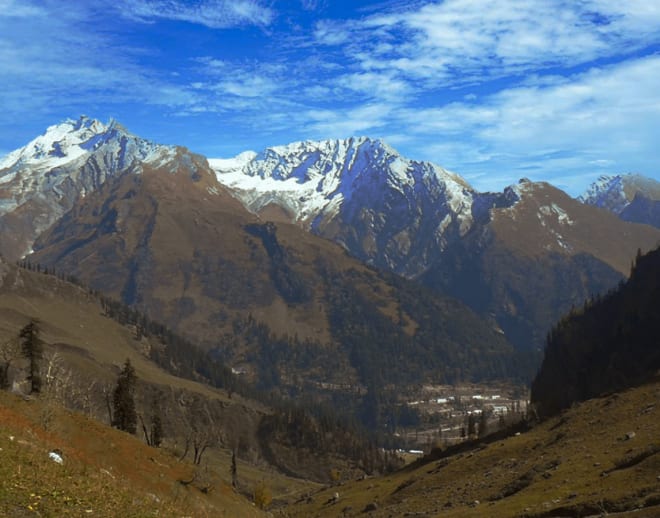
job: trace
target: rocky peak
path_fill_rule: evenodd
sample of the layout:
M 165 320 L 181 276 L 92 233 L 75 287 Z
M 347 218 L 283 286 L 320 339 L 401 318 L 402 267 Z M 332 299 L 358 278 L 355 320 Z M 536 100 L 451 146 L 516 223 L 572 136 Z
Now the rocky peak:
M 578 200 L 586 204 L 606 209 L 617 214 L 621 214 L 635 198 L 638 193 L 650 200 L 660 201 L 660 182 L 638 174 L 629 173 L 617 175 L 602 175 L 593 183 L 589 186 L 585 193 L 579 196 Z

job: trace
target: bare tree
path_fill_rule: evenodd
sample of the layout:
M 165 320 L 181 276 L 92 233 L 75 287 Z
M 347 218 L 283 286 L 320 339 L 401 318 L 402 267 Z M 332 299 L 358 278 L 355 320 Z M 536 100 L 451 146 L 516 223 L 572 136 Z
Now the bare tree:
M 179 459 L 183 460 L 191 450 L 193 454 L 193 463 L 200 466 L 204 454 L 208 448 L 216 445 L 219 441 L 215 420 L 211 413 L 207 402 L 203 401 L 201 397 L 194 397 L 184 412 L 183 425 L 184 423 L 184 450 Z
M 112 398 L 114 387 L 109 383 L 104 383 L 101 388 L 101 390 L 108 415 L 108 424 L 112 425 L 114 421 L 113 408 Z
M 82 388 L 81 393 L 81 403 L 83 412 L 90 417 L 94 416 L 96 413 L 97 405 L 96 407 L 95 397 L 98 392 L 98 384 L 96 380 L 91 380 Z
M 67 403 L 67 397 L 73 401 L 77 400 L 77 387 L 74 387 L 74 377 L 72 371 L 66 368 L 64 362 L 63 357 L 56 351 L 51 351 L 43 354 L 43 391 L 47 397 L 63 405 Z

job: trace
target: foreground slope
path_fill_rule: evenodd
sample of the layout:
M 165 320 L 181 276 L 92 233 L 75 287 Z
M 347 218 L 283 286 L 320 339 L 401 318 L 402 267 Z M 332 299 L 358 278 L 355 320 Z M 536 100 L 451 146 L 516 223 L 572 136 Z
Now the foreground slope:
M 505 439 L 493 439 L 444 453 L 436 452 L 424 460 L 389 476 L 365 479 L 326 489 L 285 509 L 280 516 L 368 516 L 517 517 L 592 516 L 643 509 L 628 516 L 651 517 L 660 515 L 660 486 L 657 479 L 660 468 L 660 382 L 655 382 L 603 398 L 584 402 L 528 431 Z M 333 496 L 336 492 L 340 495 L 336 502 Z
M 23 516 L 29 505 L 48 516 L 83 516 L 88 508 L 100 516 L 149 516 L 158 511 L 158 516 L 183 516 L 187 512 L 199 516 L 257 516 L 253 506 L 244 497 L 230 489 L 230 449 L 238 448 L 241 491 L 250 495 L 259 480 L 266 478 L 275 497 L 307 484 L 282 475 L 261 459 L 258 433 L 261 420 L 274 411 L 260 402 L 208 386 L 200 374 L 195 381 L 172 375 L 178 364 L 172 363 L 166 371 L 149 359 L 153 350 L 166 347 L 156 336 L 137 336 L 135 327 L 122 325 L 107 316 L 98 296 L 54 276 L 25 270 L 0 260 L 0 345 L 3 363 L 7 358 L 5 345 L 16 339 L 21 328 L 33 318 L 39 321 L 44 348 L 41 370 L 44 386 L 42 395 L 25 399 L 0 391 L 0 419 L 2 471 L 0 514 L 4 516 Z M 155 405 L 159 410 L 164 427 L 164 451 L 145 446 L 140 427 L 136 437 L 109 428 L 108 396 L 116 383 L 119 367 L 129 357 L 137 375 L 136 408 L 148 426 Z M 192 454 L 185 455 L 186 443 L 206 435 L 213 438 L 202 464 L 204 478 L 196 477 L 201 467 L 192 465 Z M 18 356 L 13 357 L 9 373 L 19 392 L 26 375 L 24 361 Z M 65 467 L 53 464 L 46 454 L 55 447 L 63 451 Z M 63 410 L 62 403 L 80 413 Z M 211 492 L 200 491 L 209 485 Z
M 202 517 L 227 516 L 256 517 L 265 515 L 243 497 L 232 490 L 229 484 L 218 479 L 212 493 L 203 493 L 193 486 L 181 484 L 192 477 L 194 466 L 180 461 L 171 453 L 149 447 L 133 436 L 108 427 L 88 417 L 68 411 L 36 399 L 24 399 L 0 390 L 0 515 L 7 517 L 38 516 L 66 516 L 179 517 L 189 515 Z M 51 450 L 57 450 L 63 459 L 62 465 L 48 458 Z
M 543 421 L 529 428 L 523 423 L 512 429 L 472 441 L 432 451 L 430 455 L 392 475 L 349 483 L 339 488 L 331 488 L 294 503 L 283 516 L 355 516 L 368 513 L 372 516 L 481 516 L 574 517 L 620 513 L 624 516 L 660 516 L 660 443 L 660 356 L 657 344 L 658 328 L 660 253 L 659 249 L 638 258 L 630 280 L 600 300 L 594 300 L 581 311 L 574 311 L 555 327 L 550 337 L 543 364 L 532 386 L 531 417 L 542 417 Z

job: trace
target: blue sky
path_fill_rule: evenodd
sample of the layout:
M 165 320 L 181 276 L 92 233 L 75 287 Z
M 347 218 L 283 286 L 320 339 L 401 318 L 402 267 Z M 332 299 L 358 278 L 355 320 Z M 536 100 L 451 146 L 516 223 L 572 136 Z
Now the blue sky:
M 462 175 L 479 190 L 498 190 L 522 177 L 551 181 L 575 195 L 599 175 L 633 171 L 660 179 L 660 0 L 522 0 L 368 1 L 294 0 L 283 2 L 263 0 L 165 0 L 63 1 L 0 0 L 0 156 L 25 144 L 52 124 L 84 114 L 106 121 L 112 116 L 138 135 L 162 143 L 183 145 L 210 157 L 230 157 L 242 151 L 308 139 L 343 138 L 359 134 L 381 138 L 411 159 L 430 160 Z

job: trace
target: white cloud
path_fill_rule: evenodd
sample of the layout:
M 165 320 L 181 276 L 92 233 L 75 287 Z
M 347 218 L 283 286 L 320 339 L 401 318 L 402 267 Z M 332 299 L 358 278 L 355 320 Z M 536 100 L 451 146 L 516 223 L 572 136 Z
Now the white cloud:
M 608 168 L 613 172 L 624 163 L 628 169 L 657 173 L 657 136 L 660 132 L 660 92 L 657 87 L 660 74 L 660 56 L 654 55 L 560 79 L 556 78 L 545 86 L 523 86 L 509 88 L 480 99 L 481 103 L 454 103 L 438 108 L 412 110 L 408 108 L 398 110 L 392 123 L 407 127 L 418 139 L 417 151 L 428 158 L 435 154 L 435 159 L 463 174 L 478 176 L 487 188 L 502 188 L 492 183 L 493 177 L 481 174 L 487 171 L 510 171 L 503 176 L 513 182 L 520 171 L 529 170 L 532 178 L 549 179 L 564 173 Z M 578 186 L 578 179 L 573 179 L 571 186 Z M 431 151 L 422 149 L 426 141 Z
M 324 10 L 327 6 L 327 0 L 301 0 L 301 6 L 304 10 L 309 11 L 320 11 Z
M 390 118 L 393 108 L 386 104 L 373 103 L 362 105 L 358 107 L 342 110 L 309 110 L 302 114 L 301 121 L 307 130 L 313 132 L 315 136 L 323 138 L 342 138 L 353 135 L 364 135 L 385 126 Z
M 400 79 L 389 73 L 360 72 L 358 73 L 349 74 L 338 76 L 335 80 L 335 84 L 339 87 L 350 90 L 359 94 L 364 98 L 371 98 L 398 102 L 406 96 L 410 94 L 412 90 L 408 82 Z
M 609 0 L 593 0 L 582 2 L 570 0 L 496 0 L 485 5 L 481 0 L 446 0 L 440 3 L 430 3 L 384 14 L 377 14 L 360 21 L 318 23 L 315 35 L 320 45 L 347 45 L 346 55 L 365 69 L 396 71 L 409 78 L 440 84 L 453 84 L 485 78 L 524 73 L 556 66 L 572 66 L 631 51 L 660 42 L 660 4 L 643 0 L 616 2 Z
M 89 28 L 96 22 L 96 13 L 84 4 L 71 5 L 64 10 L 56 4 L 41 2 L 36 6 L 26 1 L 21 4 L 21 13 L 34 13 L 26 16 L 0 16 L 0 69 L 4 78 L 0 83 L 0 95 L 5 113 L 22 116 L 31 112 L 44 113 L 65 109 L 69 106 L 94 105 L 109 102 L 133 102 L 165 106 L 178 106 L 193 103 L 195 93 L 180 85 L 167 83 L 139 65 L 136 56 L 116 45 L 103 33 L 90 32 Z
M 13 0 L 0 0 L 0 17 L 19 18 L 44 16 L 46 13 L 42 8 L 25 2 Z
M 317 43 L 330 46 L 335 45 L 341 45 L 350 41 L 351 37 L 351 24 L 339 24 L 333 21 L 322 20 L 317 23 L 313 34 Z
M 202 25 L 215 29 L 221 29 L 244 25 L 267 26 L 274 20 L 275 12 L 258 0 L 205 0 L 187 1 L 165 0 L 126 0 L 121 2 L 119 12 L 124 16 L 146 22 L 162 19 L 181 21 Z

